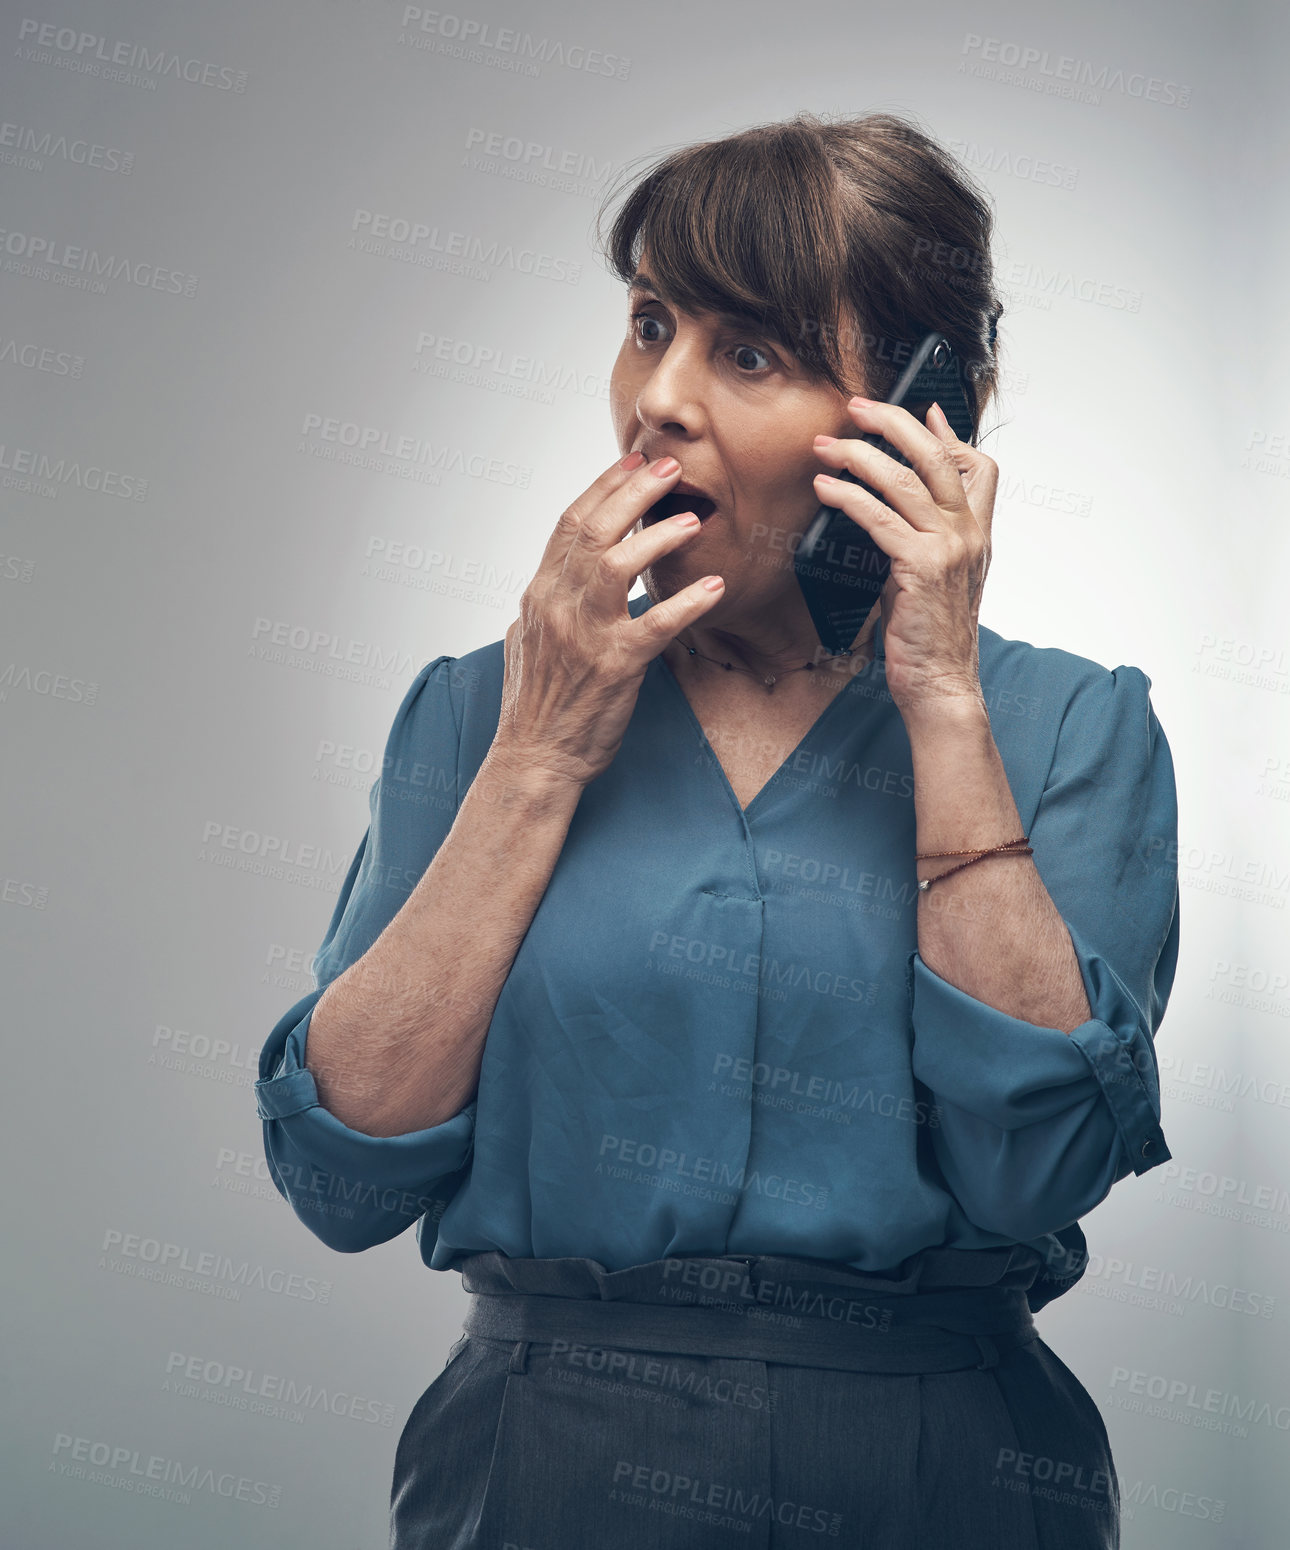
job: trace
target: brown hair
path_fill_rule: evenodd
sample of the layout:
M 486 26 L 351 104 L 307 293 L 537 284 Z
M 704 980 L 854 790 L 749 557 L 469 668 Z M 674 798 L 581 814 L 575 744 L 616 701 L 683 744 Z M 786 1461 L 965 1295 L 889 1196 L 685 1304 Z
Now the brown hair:
M 876 112 L 832 122 L 803 111 L 791 118 L 678 149 L 655 163 L 629 194 L 606 239 L 601 235 L 604 207 L 596 221 L 597 242 L 620 280 L 629 283 L 647 247 L 651 278 L 667 300 L 687 311 L 744 314 L 794 354 L 811 376 L 827 380 L 841 392 L 887 398 L 912 347 L 926 332 L 939 328 L 953 345 L 975 390 L 974 445 L 979 441 L 982 413 L 998 388 L 996 328 L 1004 304 L 995 292 L 990 246 L 994 216 L 986 195 L 948 151 L 906 117 Z

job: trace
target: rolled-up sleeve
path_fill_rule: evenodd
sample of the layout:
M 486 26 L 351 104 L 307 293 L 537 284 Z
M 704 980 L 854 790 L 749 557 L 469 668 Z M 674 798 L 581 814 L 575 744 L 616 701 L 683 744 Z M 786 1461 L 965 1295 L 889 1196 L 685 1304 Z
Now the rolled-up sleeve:
M 1093 1017 L 1069 1033 L 1021 1021 L 975 999 L 931 971 L 915 949 L 907 960 L 913 1031 L 912 1070 L 934 1095 L 941 1116 L 932 1143 L 947 1184 L 974 1224 L 1025 1242 L 1064 1228 L 1092 1210 L 1129 1171 L 1139 1175 L 1171 1158 L 1161 1127 L 1160 1092 L 1154 1041 L 1174 981 L 1179 945 L 1176 788 L 1170 748 L 1149 700 L 1150 679 L 1138 668 L 1123 665 L 1083 680 L 1067 705 L 1045 786 L 1029 831 L 1034 863 L 1069 932 Z
M 442 655 L 422 669 L 404 697 L 388 737 L 381 772 L 369 793 L 370 824 L 350 864 L 323 941 L 311 964 L 316 987 L 293 1005 L 274 1026 L 261 1051 L 255 1094 L 270 1175 L 301 1221 L 327 1245 L 341 1252 L 355 1252 L 392 1239 L 415 1222 L 436 1224 L 467 1173 L 474 1135 L 475 1102 L 437 1126 L 393 1137 L 374 1137 L 349 1128 L 320 1104 L 314 1079 L 305 1062 L 312 1012 L 329 984 L 365 953 L 406 900 L 450 830 L 457 808 L 458 725 L 450 693 L 456 659 Z

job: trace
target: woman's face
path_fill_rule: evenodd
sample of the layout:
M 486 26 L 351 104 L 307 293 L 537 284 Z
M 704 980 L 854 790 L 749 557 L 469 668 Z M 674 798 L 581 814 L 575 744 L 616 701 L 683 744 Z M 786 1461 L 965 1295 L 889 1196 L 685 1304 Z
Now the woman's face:
M 628 297 L 625 336 L 611 374 L 611 412 L 621 455 L 641 449 L 650 460 L 671 453 L 682 465 L 676 484 L 695 486 L 716 503 L 710 514 L 691 497 L 679 496 L 647 512 L 643 525 L 683 510 L 696 508 L 704 523 L 699 533 L 642 575 L 651 597 L 668 596 L 709 572 L 726 579 L 721 617 L 731 623 L 746 609 L 760 611 L 776 598 L 802 603 L 791 568 L 797 541 L 820 505 L 811 480 L 825 466 L 812 450 L 815 434 L 856 435 L 856 425 L 846 408 L 847 396 L 811 377 L 786 348 L 749 325 L 710 314 L 685 313 L 664 301 L 647 281 L 650 258 L 645 254 Z

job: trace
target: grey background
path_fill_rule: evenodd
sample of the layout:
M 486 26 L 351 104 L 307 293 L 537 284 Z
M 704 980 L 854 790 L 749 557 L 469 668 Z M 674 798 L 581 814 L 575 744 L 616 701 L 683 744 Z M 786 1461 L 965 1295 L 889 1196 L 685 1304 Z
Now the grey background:
M 1145 669 L 1175 757 L 1181 802 L 1182 964 L 1160 1040 L 1172 1165 L 1123 1183 L 1083 1224 L 1097 1257 L 1080 1288 L 1040 1315 L 1041 1332 L 1088 1386 L 1108 1421 L 1124 1491 L 1126 1547 L 1270 1544 L 1290 1428 L 1285 1195 L 1270 1212 L 1240 1204 L 1286 1188 L 1290 991 L 1284 984 L 1290 880 L 1290 653 L 1284 607 L 1290 416 L 1286 390 L 1284 21 L 1275 7 L 1090 6 L 1042 17 L 1015 5 L 880 7 L 497 5 L 404 27 L 404 5 L 64 4 L 0 17 L 1 729 L 6 756 L 0 880 L 7 1078 L 5 1536 L 14 1547 L 381 1546 L 398 1429 L 460 1330 L 461 1283 L 422 1268 L 411 1234 L 356 1257 L 335 1256 L 298 1224 L 267 1179 L 250 1085 L 259 1044 L 299 994 L 367 815 L 367 790 L 397 703 L 421 664 L 501 638 L 559 512 L 614 456 L 606 384 L 623 325 L 621 294 L 590 247 L 596 198 L 624 163 L 794 112 L 911 111 L 977 173 L 997 204 L 1006 388 L 985 445 L 1002 469 L 983 621 L 1003 634 Z M 497 264 L 458 274 L 352 243 L 360 210 L 518 246 L 582 268 L 571 284 Z M 325 420 L 428 441 L 447 463 L 352 465 L 316 427 Z M 550 59 L 518 71 L 514 52 L 452 36 L 469 23 L 616 58 L 610 75 Z M 135 1454 L 200 1469 L 186 1501 L 144 1495 Z M 507 155 L 474 161 L 488 135 L 542 147 L 536 164 L 577 163 L 572 190 Z M 128 267 L 100 287 L 76 288 L 70 245 Z M 308 1399 L 280 1417 L 227 1402 L 287 1382 Z M 307 851 L 295 882 L 255 870 L 256 852 Z M 177 1284 L 146 1278 L 161 1244 L 199 1270 Z M 1123 1373 L 1179 1396 L 1161 1415 Z M 1246 1417 L 1210 1430 L 1207 1391 Z M 398 543 L 424 554 L 381 568 Z

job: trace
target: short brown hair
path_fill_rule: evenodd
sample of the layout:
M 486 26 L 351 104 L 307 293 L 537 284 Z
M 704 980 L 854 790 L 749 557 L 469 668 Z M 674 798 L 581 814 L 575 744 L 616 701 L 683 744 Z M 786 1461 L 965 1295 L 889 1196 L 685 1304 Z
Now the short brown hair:
M 1003 304 L 995 291 L 990 247 L 994 216 L 987 196 L 948 151 L 906 117 L 878 112 L 832 121 L 804 111 L 787 120 L 751 127 L 720 139 L 686 146 L 658 160 L 630 192 L 605 239 L 601 234 L 604 209 L 618 194 L 611 188 L 596 223 L 597 240 L 618 278 L 629 284 L 646 247 L 652 279 L 665 298 L 687 311 L 744 314 L 791 350 L 811 375 L 828 381 L 840 391 L 887 397 L 913 344 L 934 328 L 945 333 L 975 389 L 974 444 L 979 440 L 982 413 L 998 388 L 998 353 L 995 335 Z

